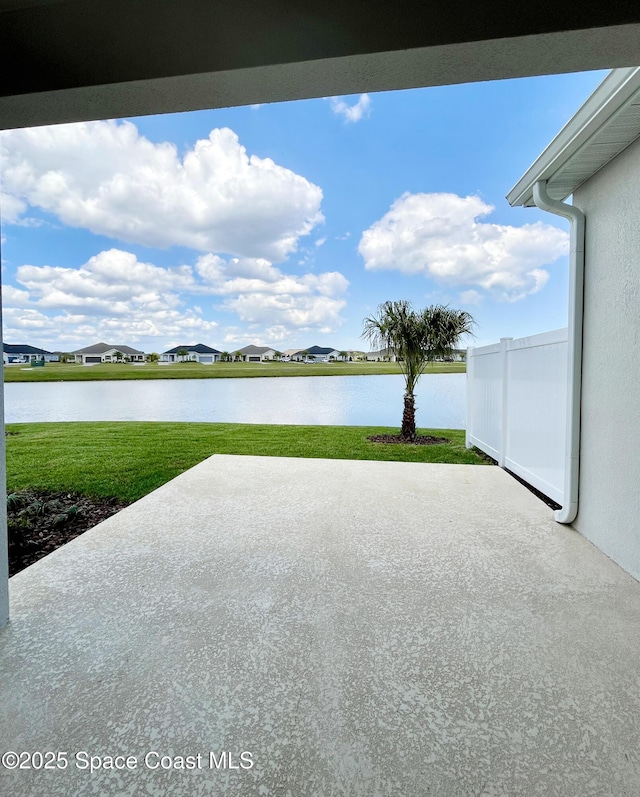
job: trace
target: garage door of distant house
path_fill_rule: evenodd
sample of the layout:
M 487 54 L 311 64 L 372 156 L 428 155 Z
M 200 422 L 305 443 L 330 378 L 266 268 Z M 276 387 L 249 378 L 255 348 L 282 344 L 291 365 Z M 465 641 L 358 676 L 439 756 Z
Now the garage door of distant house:
M 251 362 L 260 362 L 260 357 L 258 356 L 249 356 L 248 361 Z
M 100 363 L 101 361 L 101 357 L 97 356 L 98 357 L 93 356 L 95 357 L 86 357 L 86 363 Z
M 200 362 L 204 364 L 209 364 L 213 363 L 213 357 L 211 356 L 201 356 L 200 358 Z

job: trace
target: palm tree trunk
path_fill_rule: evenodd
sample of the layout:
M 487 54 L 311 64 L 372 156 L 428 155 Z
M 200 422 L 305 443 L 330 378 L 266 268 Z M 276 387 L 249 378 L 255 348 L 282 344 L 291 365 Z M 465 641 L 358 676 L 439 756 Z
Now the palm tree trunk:
M 402 420 L 401 437 L 412 442 L 416 440 L 415 407 L 415 398 L 413 393 L 405 393 L 404 398 L 404 408 Z

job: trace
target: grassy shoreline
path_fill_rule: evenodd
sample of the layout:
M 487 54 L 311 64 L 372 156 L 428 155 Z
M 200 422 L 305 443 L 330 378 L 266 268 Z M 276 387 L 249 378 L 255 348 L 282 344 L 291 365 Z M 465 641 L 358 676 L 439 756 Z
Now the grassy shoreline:
M 204 365 L 197 363 L 182 363 L 163 365 L 149 363 L 142 365 L 120 364 L 101 364 L 86 366 L 75 364 L 49 363 L 44 367 L 4 366 L 4 382 L 81 381 L 106 381 L 160 379 L 189 379 L 329 376 L 380 375 L 401 373 L 399 365 L 395 363 L 358 362 L 348 363 L 341 362 L 309 364 L 290 362 L 246 363 L 241 362 Z M 427 367 L 426 374 L 445 373 L 466 373 L 466 363 L 434 363 Z
M 450 443 L 427 446 L 391 445 L 369 442 L 367 436 L 397 433 L 397 428 L 353 426 L 309 426 L 212 423 L 124 422 L 56 422 L 56 423 L 7 424 L 7 491 L 30 490 L 77 494 L 100 498 L 115 498 L 126 501 L 137 500 L 194 465 L 215 453 L 228 454 L 464 464 L 488 464 L 486 460 L 473 450 L 465 449 L 465 430 L 419 430 L 419 434 L 447 437 Z

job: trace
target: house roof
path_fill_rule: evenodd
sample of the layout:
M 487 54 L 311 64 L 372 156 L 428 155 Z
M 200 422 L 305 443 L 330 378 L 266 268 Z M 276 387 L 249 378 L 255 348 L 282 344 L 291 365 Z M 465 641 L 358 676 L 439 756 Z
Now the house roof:
M 395 355 L 395 351 L 391 348 L 385 348 L 375 351 L 371 351 L 367 352 L 367 356 L 391 356 Z
M 288 349 L 283 352 L 284 355 L 290 357 L 295 355 L 303 351 L 304 350 L 300 348 L 296 348 L 294 349 Z
M 537 181 L 547 180 L 547 193 L 554 199 L 563 200 L 640 136 L 640 67 L 613 69 L 521 178 L 507 195 L 507 199 L 512 206 L 534 206 L 533 187 Z
M 330 354 L 337 350 L 333 348 L 325 348 L 317 346 L 312 346 L 306 350 L 309 355 L 325 355 Z
M 108 351 L 113 350 L 118 351 L 124 354 L 132 355 L 133 354 L 137 355 L 144 354 L 144 352 L 125 345 L 114 345 L 101 342 L 75 351 L 70 353 L 77 355 L 101 355 Z
M 221 352 L 204 344 L 199 343 L 192 345 L 183 345 L 177 346 L 164 352 L 164 354 L 177 354 L 178 351 L 183 350 L 200 354 L 220 354 Z
M 249 355 L 254 354 L 263 354 L 270 351 L 276 351 L 270 347 L 260 347 L 253 345 L 249 345 L 239 350 L 240 354 L 245 354 Z
M 3 343 L 3 349 L 4 353 L 11 354 L 32 354 L 47 355 L 52 353 L 43 349 L 34 347 L 26 344 L 11 344 Z

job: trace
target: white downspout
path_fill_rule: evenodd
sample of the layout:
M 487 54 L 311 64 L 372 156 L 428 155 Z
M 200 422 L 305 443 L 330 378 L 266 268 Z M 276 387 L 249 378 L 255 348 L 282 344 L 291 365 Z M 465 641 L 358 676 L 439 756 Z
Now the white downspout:
M 585 216 L 578 208 L 551 198 L 546 191 L 546 180 L 540 180 L 533 185 L 533 198 L 536 206 L 541 209 L 568 219 L 570 224 L 569 297 L 568 328 L 568 364 L 567 417 L 565 443 L 564 499 L 562 508 L 554 513 L 555 520 L 560 523 L 571 524 L 578 513 L 580 447 L 580 422 L 582 370 L 585 240 Z

